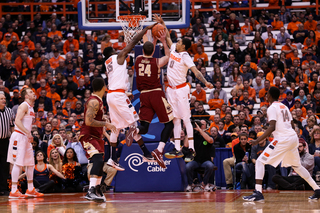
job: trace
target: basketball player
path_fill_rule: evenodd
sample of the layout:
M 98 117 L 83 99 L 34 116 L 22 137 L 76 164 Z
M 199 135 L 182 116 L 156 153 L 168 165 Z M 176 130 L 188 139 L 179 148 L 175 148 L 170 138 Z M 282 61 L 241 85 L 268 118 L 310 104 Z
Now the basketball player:
M 192 125 L 190 121 L 191 114 L 189 102 L 190 94 L 190 88 L 186 82 L 187 72 L 189 68 L 194 73 L 197 78 L 209 88 L 213 88 L 213 85 L 207 81 L 201 73 L 196 67 L 192 60 L 187 51 L 191 45 L 191 41 L 185 38 L 181 39 L 175 44 L 171 41 L 169 32 L 167 29 L 167 35 L 166 40 L 171 52 L 168 64 L 167 71 L 167 75 L 169 86 L 167 89 L 167 96 L 169 104 L 172 106 L 174 119 L 173 121 L 174 125 L 174 131 L 175 149 L 169 153 L 165 153 L 165 157 L 170 159 L 184 156 L 180 150 L 181 119 L 185 123 L 188 138 L 189 148 L 189 154 L 185 157 L 185 161 L 189 162 L 193 160 L 195 156 L 193 134 L 193 129 Z M 155 14 L 153 18 L 157 22 L 165 26 L 163 19 Z
M 103 169 L 104 161 L 103 157 L 104 153 L 104 142 L 102 139 L 103 132 L 103 128 L 105 127 L 115 132 L 115 127 L 110 123 L 103 119 L 104 112 L 103 111 L 103 103 L 102 98 L 105 92 L 106 88 L 103 78 L 95 78 L 92 82 L 92 86 L 93 92 L 85 104 L 84 114 L 85 120 L 81 127 L 79 139 L 86 153 L 87 158 L 89 158 L 92 164 L 92 168 L 90 172 L 90 181 L 88 193 L 85 196 L 86 199 L 98 202 L 102 202 L 106 200 L 103 194 L 100 189 L 100 185 L 103 173 Z
M 266 149 L 262 153 L 256 161 L 255 167 L 256 175 L 256 184 L 255 189 L 252 195 L 243 197 L 244 200 L 249 201 L 263 201 L 264 197 L 262 194 L 262 183 L 265 171 L 265 164 L 269 164 L 276 168 L 282 160 L 282 166 L 286 167 L 290 166 L 294 169 L 296 173 L 300 175 L 315 191 L 313 195 L 308 198 L 312 200 L 320 199 L 320 190 L 318 186 L 312 178 L 309 173 L 301 164 L 298 150 L 299 140 L 295 131 L 294 123 L 289 109 L 283 104 L 277 101 L 280 95 L 280 90 L 275 87 L 271 87 L 267 93 L 267 97 L 270 105 L 267 111 L 267 115 L 270 126 L 260 137 L 255 140 L 251 140 L 252 145 L 256 145 L 261 141 L 267 138 L 272 132 L 274 139 Z
M 107 59 L 105 63 L 107 74 L 108 75 L 109 89 L 107 97 L 107 101 L 109 108 L 110 117 L 111 121 L 116 127 L 116 131 L 111 133 L 110 138 L 110 143 L 111 147 L 110 158 L 107 162 L 108 165 L 113 167 L 120 171 L 125 169 L 118 163 L 116 152 L 117 144 L 117 140 L 120 130 L 127 127 L 132 126 L 136 126 L 139 119 L 138 115 L 126 94 L 128 82 L 127 65 L 126 59 L 127 55 L 141 39 L 147 30 L 151 29 L 156 23 L 149 26 L 144 29 L 136 35 L 133 38 L 129 44 L 122 50 L 116 55 L 112 47 L 108 47 L 104 49 L 103 53 L 106 59 Z M 144 153 L 145 156 L 150 155 L 150 151 L 149 153 Z M 127 143 L 127 146 L 131 146 L 131 144 Z
M 162 90 L 162 86 L 160 82 L 160 76 L 161 72 L 160 68 L 167 64 L 170 56 L 170 51 L 166 43 L 166 32 L 164 31 L 159 32 L 160 38 L 154 38 L 153 43 L 149 41 L 146 41 L 143 46 L 143 55 L 138 56 L 136 59 L 135 66 L 137 87 L 141 94 L 140 99 L 141 104 L 139 113 L 141 125 L 137 128 L 131 125 L 126 139 L 132 143 L 134 134 L 137 142 L 141 148 L 145 148 L 143 141 L 140 134 L 147 134 L 149 127 L 155 113 L 156 113 L 161 123 L 164 123 L 165 126 L 161 134 L 161 140 L 158 146 L 158 148 L 151 152 L 154 158 L 162 168 L 166 168 L 163 159 L 163 151 L 165 144 L 168 140 L 173 129 L 173 119 L 172 108 L 168 103 Z M 163 44 L 165 52 L 165 55 L 159 59 L 152 57 L 157 40 L 160 40 Z
M 31 134 L 31 129 L 33 121 L 35 117 L 34 109 L 33 109 L 36 96 L 32 89 L 28 88 L 24 88 L 21 92 L 21 96 L 24 101 L 18 108 L 15 120 L 15 129 L 10 138 L 10 145 L 9 143 L 7 162 L 13 164 L 11 175 L 12 179 L 12 187 L 8 198 L 13 198 L 42 197 L 43 195 L 42 193 L 38 193 L 35 189 L 33 183 L 34 166 L 35 166 L 33 149 L 32 146 L 31 141 L 33 138 Z M 18 179 L 22 171 L 22 167 L 25 167 L 28 185 L 28 188 L 25 194 L 21 194 L 17 188 Z

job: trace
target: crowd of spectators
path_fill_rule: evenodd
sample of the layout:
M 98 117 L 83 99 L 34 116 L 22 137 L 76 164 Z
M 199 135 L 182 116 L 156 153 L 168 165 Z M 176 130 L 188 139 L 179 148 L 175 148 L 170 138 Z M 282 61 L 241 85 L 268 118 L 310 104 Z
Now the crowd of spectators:
M 213 183 L 212 171 L 216 169 L 213 164 L 215 148 L 224 147 L 232 148 L 233 157 L 224 160 L 223 165 L 228 188 L 233 188 L 234 183 L 240 188 L 252 188 L 254 179 L 254 164 L 262 149 L 272 141 L 272 137 L 255 147 L 251 147 L 249 140 L 257 138 L 268 126 L 267 109 L 269 105 L 266 94 L 271 86 L 278 87 L 281 92 L 280 101 L 290 108 L 298 135 L 304 147 L 305 153 L 310 153 L 314 159 L 313 176 L 320 176 L 320 132 L 318 124 L 320 120 L 316 114 L 320 112 L 320 53 L 319 49 L 320 31 L 320 24 L 318 16 L 308 8 L 305 13 L 296 14 L 283 6 L 279 12 L 267 13 L 264 9 L 257 16 L 245 18 L 239 23 L 240 18 L 228 8 L 223 14 L 215 10 L 205 16 L 196 10 L 188 29 L 180 29 L 180 33 L 174 30 L 169 31 L 173 41 L 183 37 L 192 40 L 192 45 L 188 51 L 193 58 L 196 65 L 206 79 L 214 84 L 214 89 L 210 90 L 190 72 L 185 80 L 193 87 L 190 102 L 191 113 L 195 121 L 195 145 L 197 156 L 194 163 L 187 163 L 189 185 L 193 184 L 194 171 L 205 163 L 208 170 L 204 172 L 203 184 Z M 111 46 L 118 52 L 126 46 L 123 34 L 116 30 L 86 32 L 78 28 L 77 23 L 66 17 L 54 14 L 44 19 L 39 12 L 30 23 L 22 15 L 12 16 L 8 13 L 0 21 L 0 91 L 6 96 L 7 104 L 15 114 L 18 106 L 22 101 L 19 94 L 22 86 L 26 85 L 33 89 L 37 96 L 35 106 L 36 118 L 32 126 L 33 144 L 36 162 L 35 175 L 35 185 L 42 192 L 54 191 L 59 192 L 81 191 L 88 182 L 87 169 L 91 166 L 79 141 L 79 130 L 83 122 L 84 104 L 92 92 L 91 82 L 94 78 L 103 76 L 107 85 L 109 80 L 105 77 L 104 58 L 101 53 L 104 48 Z M 287 175 L 286 170 L 268 168 L 266 187 L 276 188 L 273 178 L 277 173 L 283 176 Z M 128 91 L 132 91 L 133 77 L 133 57 L 127 57 L 129 78 Z M 109 187 L 116 172 L 106 166 L 104 170 L 108 175 L 104 184 Z M 45 166 L 47 173 L 37 180 L 37 175 Z M 164 86 L 169 85 L 164 72 Z M 105 112 L 109 111 L 104 97 Z M 119 141 L 124 140 L 124 135 L 120 133 Z M 236 173 L 234 181 L 231 166 Z M 211 59 L 207 56 L 213 52 Z M 209 66 L 213 71 L 208 73 Z M 290 175 L 295 175 L 291 170 Z

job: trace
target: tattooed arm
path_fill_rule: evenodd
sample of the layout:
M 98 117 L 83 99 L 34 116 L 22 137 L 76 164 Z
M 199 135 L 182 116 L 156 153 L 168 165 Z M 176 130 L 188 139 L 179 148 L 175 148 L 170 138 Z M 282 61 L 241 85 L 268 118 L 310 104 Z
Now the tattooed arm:
M 194 66 L 190 68 L 193 73 L 194 73 L 196 78 L 200 80 L 200 81 L 206 85 L 206 87 L 211 88 L 209 89 L 213 88 L 213 85 L 209 82 L 207 82 L 207 81 L 199 70 Z
M 95 120 L 96 115 L 99 109 L 99 102 L 96 100 L 90 100 L 87 104 L 87 109 L 85 118 L 85 122 L 87 126 L 96 127 L 104 127 L 111 123 L 109 123 L 106 121 L 99 121 Z

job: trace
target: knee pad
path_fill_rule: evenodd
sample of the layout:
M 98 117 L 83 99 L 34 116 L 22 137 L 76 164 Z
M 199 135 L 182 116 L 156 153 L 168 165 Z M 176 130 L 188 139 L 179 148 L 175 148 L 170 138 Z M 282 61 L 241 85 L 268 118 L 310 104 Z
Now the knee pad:
M 92 168 L 90 172 L 90 175 L 102 176 L 103 174 L 103 164 L 104 166 L 103 155 L 101 154 L 96 154 L 92 156 L 91 160 L 92 164 Z

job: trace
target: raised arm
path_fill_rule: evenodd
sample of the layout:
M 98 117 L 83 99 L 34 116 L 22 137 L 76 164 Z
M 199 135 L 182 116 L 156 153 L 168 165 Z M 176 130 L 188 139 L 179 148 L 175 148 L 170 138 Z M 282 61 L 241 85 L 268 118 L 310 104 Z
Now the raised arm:
M 162 67 L 167 64 L 170 56 L 170 49 L 169 49 L 167 44 L 166 41 L 166 31 L 168 30 L 164 30 L 159 32 L 160 38 L 155 38 L 161 41 L 163 45 L 165 52 L 165 56 L 161 57 L 158 62 L 158 67 Z
M 209 82 L 207 82 L 207 81 L 199 70 L 194 66 L 190 68 L 193 73 L 194 73 L 196 78 L 200 80 L 201 82 L 205 84 L 207 88 L 212 89 L 213 87 L 213 85 Z
M 117 58 L 117 62 L 119 65 L 123 65 L 125 60 L 126 60 L 127 55 L 141 39 L 146 32 L 147 30 L 152 29 L 153 26 L 157 24 L 156 22 L 155 24 L 151 25 L 148 26 L 141 31 L 135 36 L 134 37 L 130 43 L 119 53 Z
M 114 131 L 116 130 L 115 126 L 110 123 L 106 121 L 99 121 L 95 119 L 97 113 L 99 109 L 99 102 L 96 100 L 90 100 L 87 104 L 87 109 L 85 118 L 85 122 L 87 126 L 96 127 L 103 127 L 105 126 L 111 130 Z
M 167 44 L 169 47 L 170 49 L 171 47 L 171 46 L 173 43 L 171 39 L 170 34 L 162 18 L 156 14 L 153 14 L 153 20 L 158 23 L 162 24 L 166 29 L 166 38 Z
M 62 179 L 66 179 L 63 174 L 62 174 L 54 168 L 51 164 L 47 164 L 48 167 L 51 172 L 52 172 Z

